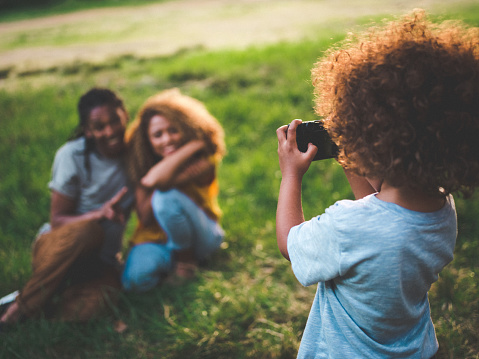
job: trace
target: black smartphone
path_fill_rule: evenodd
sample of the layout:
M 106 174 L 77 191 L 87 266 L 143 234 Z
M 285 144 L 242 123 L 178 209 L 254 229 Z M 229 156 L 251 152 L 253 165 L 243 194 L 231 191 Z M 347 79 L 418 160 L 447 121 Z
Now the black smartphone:
M 313 161 L 321 160 L 325 159 L 336 158 L 338 154 L 338 147 L 331 139 L 328 133 L 323 126 L 322 122 L 320 120 L 303 122 L 297 127 L 296 134 L 296 140 L 298 148 L 301 152 L 307 152 L 308 144 L 310 143 L 314 144 L 318 149 L 317 153 L 313 159 Z

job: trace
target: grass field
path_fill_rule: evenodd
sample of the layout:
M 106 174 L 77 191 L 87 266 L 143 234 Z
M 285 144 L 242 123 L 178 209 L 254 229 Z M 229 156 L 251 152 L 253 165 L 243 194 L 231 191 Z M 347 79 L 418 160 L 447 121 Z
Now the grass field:
M 98 65 L 76 63 L 4 79 L 0 91 L 0 261 L 0 296 L 22 287 L 30 275 L 30 245 L 36 231 L 43 222 L 48 220 L 49 194 L 47 188 L 54 152 L 67 138 L 77 122 L 76 103 L 81 94 L 93 85 L 110 87 L 121 94 L 132 117 L 146 97 L 165 88 L 178 87 L 184 92 L 203 101 L 224 126 L 228 153 L 219 170 L 221 190 L 220 203 L 224 213 L 222 224 L 226 231 L 225 246 L 204 269 L 198 279 L 181 286 L 165 284 L 146 294 L 123 294 L 119 306 L 106 316 L 84 324 L 53 323 L 42 320 L 24 322 L 0 337 L 0 358 L 295 358 L 316 287 L 303 288 L 295 279 L 289 265 L 278 253 L 275 236 L 275 210 L 280 177 L 276 153 L 276 128 L 294 118 L 314 120 L 309 70 L 322 51 L 344 36 L 344 32 L 336 30 L 319 34 L 317 39 L 249 49 L 245 51 L 222 51 L 186 50 L 174 55 L 145 60 L 130 56 L 120 57 Z M 430 292 L 431 309 L 440 345 L 439 358 L 479 358 L 479 224 L 479 195 L 470 200 L 456 199 L 459 221 L 459 235 L 454 261 L 446 267 Z M 303 201 L 306 219 L 318 214 L 338 199 L 353 197 L 341 170 L 332 160 L 313 163 L 304 180 Z M 479 27 L 479 10 L 474 12 L 453 13 L 455 18 L 464 18 Z M 122 335 L 114 331 L 114 322 L 123 320 L 129 327 Z M 132 218 L 129 234 L 135 222 Z

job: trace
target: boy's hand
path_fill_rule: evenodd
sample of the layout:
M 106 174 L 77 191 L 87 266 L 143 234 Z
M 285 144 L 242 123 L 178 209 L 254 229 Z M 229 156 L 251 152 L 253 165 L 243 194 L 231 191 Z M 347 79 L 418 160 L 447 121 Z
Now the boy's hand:
M 293 120 L 289 126 L 285 125 L 277 129 L 278 145 L 278 154 L 280 167 L 283 177 L 288 176 L 299 176 L 301 177 L 305 174 L 317 152 L 317 147 L 310 143 L 307 151 L 303 153 L 297 148 L 296 135 L 297 126 L 303 122 L 298 119 Z

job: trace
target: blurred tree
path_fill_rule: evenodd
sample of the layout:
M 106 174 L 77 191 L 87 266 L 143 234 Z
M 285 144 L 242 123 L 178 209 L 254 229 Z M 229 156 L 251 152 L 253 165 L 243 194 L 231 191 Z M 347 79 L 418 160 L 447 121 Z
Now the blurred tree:
M 47 5 L 51 5 L 51 4 L 60 2 L 62 0 L 0 0 L 0 10 L 5 9 L 23 8 L 32 7 L 41 7 Z

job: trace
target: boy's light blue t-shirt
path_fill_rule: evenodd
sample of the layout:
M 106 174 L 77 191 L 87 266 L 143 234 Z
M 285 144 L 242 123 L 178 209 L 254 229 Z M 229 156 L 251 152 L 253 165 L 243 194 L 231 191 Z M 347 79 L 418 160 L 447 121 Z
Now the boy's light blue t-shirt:
M 326 210 L 324 214 L 292 228 L 288 237 L 288 250 L 294 274 L 303 285 L 319 284 L 299 349 L 298 358 L 430 358 L 436 353 L 438 346 L 434 328 L 430 315 L 427 293 L 432 283 L 436 281 L 442 268 L 452 260 L 457 231 L 456 213 L 453 198 L 449 195 L 445 206 L 437 212 L 424 213 L 408 210 L 397 205 L 379 200 L 374 194 L 357 201 L 341 200 Z

